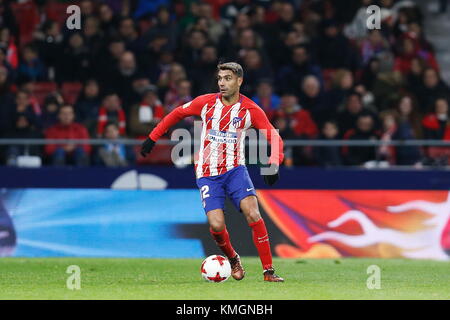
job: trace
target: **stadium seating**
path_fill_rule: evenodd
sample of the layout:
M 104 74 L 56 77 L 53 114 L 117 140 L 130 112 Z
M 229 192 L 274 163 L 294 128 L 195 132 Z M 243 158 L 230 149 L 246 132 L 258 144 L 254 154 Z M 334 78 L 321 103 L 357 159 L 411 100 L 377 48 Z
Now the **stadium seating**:
M 11 8 L 15 16 L 16 20 L 20 22 L 19 25 L 19 31 L 20 33 L 19 38 L 20 46 L 30 42 L 32 39 L 33 32 L 34 32 L 37 25 L 39 24 L 40 20 L 38 9 L 36 5 L 33 1 L 29 1 L 24 3 L 11 3 Z
M 61 93 L 63 97 L 65 102 L 73 105 L 76 101 L 79 94 L 82 88 L 82 83 L 78 82 L 63 82 L 61 86 Z
M 46 97 L 51 93 L 57 90 L 58 88 L 56 83 L 54 82 L 35 82 L 33 85 L 32 92 L 34 96 L 38 101 L 39 105 L 43 105 Z
M 77 4 L 77 1 L 73 1 L 65 3 L 58 2 L 53 0 L 46 3 L 45 13 L 48 19 L 58 22 L 61 26 L 65 21 L 68 15 L 66 12 L 66 10 L 68 6 L 73 4 Z

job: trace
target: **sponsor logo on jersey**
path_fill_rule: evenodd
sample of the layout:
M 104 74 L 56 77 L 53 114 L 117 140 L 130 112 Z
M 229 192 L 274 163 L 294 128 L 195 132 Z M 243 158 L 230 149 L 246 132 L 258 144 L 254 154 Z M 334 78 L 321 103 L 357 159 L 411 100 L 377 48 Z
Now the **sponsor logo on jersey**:
M 237 133 L 234 132 L 222 131 L 211 129 L 208 134 L 206 139 L 212 142 L 223 143 L 231 143 L 236 144 L 238 139 L 237 138 Z

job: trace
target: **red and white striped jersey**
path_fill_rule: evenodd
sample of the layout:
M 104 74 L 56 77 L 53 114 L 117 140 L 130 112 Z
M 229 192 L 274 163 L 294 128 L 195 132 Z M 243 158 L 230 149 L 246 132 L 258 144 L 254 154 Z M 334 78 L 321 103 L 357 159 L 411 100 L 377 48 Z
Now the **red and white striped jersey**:
M 250 99 L 241 94 L 238 102 L 232 105 L 224 105 L 219 93 L 202 95 L 187 103 L 176 108 L 166 116 L 162 120 L 153 130 L 148 137 L 156 142 L 169 128 L 184 118 L 190 116 L 200 116 L 202 121 L 201 139 L 199 152 L 195 159 L 196 178 L 221 175 L 239 165 L 245 165 L 245 131 L 251 127 L 258 129 L 264 129 L 268 141 L 271 145 L 274 138 L 278 140 L 278 149 L 272 151 L 269 163 L 281 164 L 284 157 L 282 139 L 267 118 L 263 110 Z

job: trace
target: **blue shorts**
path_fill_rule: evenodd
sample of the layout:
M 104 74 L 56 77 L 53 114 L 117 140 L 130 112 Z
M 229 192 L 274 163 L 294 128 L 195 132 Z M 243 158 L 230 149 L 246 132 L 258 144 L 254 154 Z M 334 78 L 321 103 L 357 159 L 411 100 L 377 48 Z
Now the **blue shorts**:
M 231 199 L 235 207 L 240 211 L 240 201 L 246 197 L 252 195 L 256 196 L 256 192 L 247 170 L 245 166 L 240 165 L 223 174 L 209 177 L 202 177 L 197 180 L 197 185 L 200 190 L 201 198 L 205 212 L 206 213 L 215 209 L 220 209 L 224 210 L 226 195 Z

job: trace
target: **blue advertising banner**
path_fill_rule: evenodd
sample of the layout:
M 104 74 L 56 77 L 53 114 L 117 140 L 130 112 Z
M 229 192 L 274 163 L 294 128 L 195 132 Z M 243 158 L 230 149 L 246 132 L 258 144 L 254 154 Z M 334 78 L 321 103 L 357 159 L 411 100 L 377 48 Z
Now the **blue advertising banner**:
M 201 240 L 191 238 L 182 238 L 177 234 L 178 226 L 185 224 L 205 224 L 206 218 L 200 200 L 200 196 L 198 190 L 181 190 L 147 191 L 140 190 L 126 191 L 91 189 L 16 189 L 2 191 L 0 203 L 2 210 L 0 214 L 1 255 L 36 257 L 48 256 L 121 257 L 204 257 L 204 252 Z M 205 234 L 209 230 L 205 226 Z

